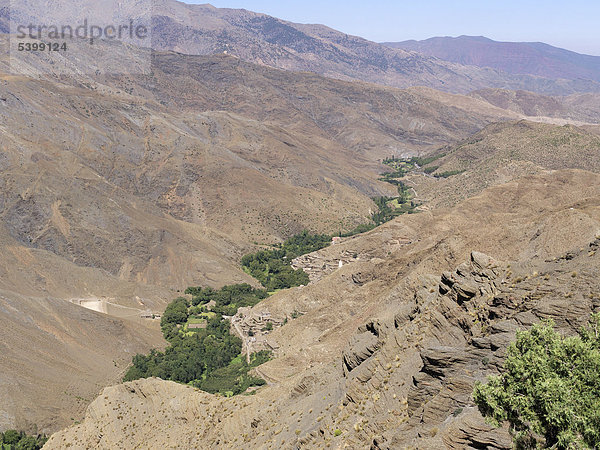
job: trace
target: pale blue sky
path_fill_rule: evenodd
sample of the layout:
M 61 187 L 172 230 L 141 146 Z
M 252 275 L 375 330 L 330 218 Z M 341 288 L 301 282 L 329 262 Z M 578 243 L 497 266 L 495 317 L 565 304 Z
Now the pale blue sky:
M 337 1 L 321 0 L 288 1 L 282 0 L 214 0 L 209 2 L 217 7 L 242 8 L 271 15 L 290 21 L 304 23 L 321 23 L 349 34 L 358 35 L 374 41 L 398 41 L 410 39 L 424 39 L 435 36 L 483 35 L 495 40 L 510 41 L 538 41 L 584 53 L 600 55 L 600 0 L 545 1 L 531 0 L 504 0 L 500 1 L 472 0 L 415 0 L 411 1 L 369 0 L 360 1 L 354 0 Z M 206 1 L 185 0 L 189 3 L 206 3 Z

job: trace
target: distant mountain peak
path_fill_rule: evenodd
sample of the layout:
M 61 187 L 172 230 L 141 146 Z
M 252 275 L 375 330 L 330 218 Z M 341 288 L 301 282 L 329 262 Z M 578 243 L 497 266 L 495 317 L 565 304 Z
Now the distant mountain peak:
M 553 79 L 580 80 L 591 80 L 600 83 L 600 57 L 581 54 L 540 42 L 498 42 L 483 36 L 469 36 L 464 35 L 456 37 L 435 37 L 420 41 L 412 40 L 394 43 L 385 43 L 388 47 L 418 52 L 424 55 L 438 58 L 445 61 L 484 68 L 490 68 L 503 71 L 515 75 L 529 75 Z

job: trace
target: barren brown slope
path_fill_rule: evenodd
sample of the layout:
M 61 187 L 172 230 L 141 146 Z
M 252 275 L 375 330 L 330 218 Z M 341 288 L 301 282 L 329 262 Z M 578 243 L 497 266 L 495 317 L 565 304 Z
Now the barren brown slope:
M 447 96 L 432 90 L 416 89 L 402 90 L 364 83 L 338 81 L 307 73 L 286 72 L 248 63 L 232 56 L 218 55 L 207 57 L 184 56 L 171 53 L 158 53 L 153 56 L 154 78 L 132 78 L 128 77 L 101 79 L 99 81 L 145 97 L 150 97 L 170 107 L 187 110 L 224 110 L 269 123 L 281 124 L 288 130 L 306 135 L 317 136 L 333 141 L 351 151 L 351 157 L 370 160 L 387 156 L 384 152 L 426 151 L 437 142 L 455 140 L 479 130 L 492 121 L 514 118 L 516 114 L 464 96 Z
M 163 339 L 157 327 L 149 328 L 145 325 L 113 318 L 86 309 L 62 299 L 54 297 L 31 297 L 8 291 L 0 290 L 0 368 L 0 428 L 48 433 L 81 419 L 86 406 L 106 385 L 118 382 L 129 365 L 133 355 L 162 345 Z
M 140 381 L 108 389 L 89 407 L 85 422 L 54 435 L 46 447 L 101 448 L 172 445 L 181 448 L 283 448 L 290 447 L 323 448 L 326 444 L 356 448 L 395 448 L 412 445 L 422 448 L 460 448 L 485 445 L 507 448 L 507 432 L 490 430 L 472 406 L 470 392 L 474 381 L 495 370 L 515 329 L 547 317 L 555 317 L 562 330 L 571 333 L 590 316 L 599 293 L 597 255 L 593 251 L 600 226 L 600 177 L 587 171 L 555 171 L 494 187 L 450 210 L 403 217 L 372 232 L 327 249 L 322 252 L 357 252 L 361 257 L 306 288 L 282 292 L 254 309 L 288 317 L 295 308 L 305 314 L 269 334 L 268 340 L 276 349 L 277 359 L 258 368 L 272 383 L 253 396 L 230 399 L 217 398 L 160 380 Z M 512 268 L 479 254 L 470 255 L 472 249 L 495 255 L 496 261 L 512 260 Z M 358 334 L 350 340 L 349 330 L 358 330 Z M 571 251 L 569 258 L 552 261 Z
M 251 242 L 269 243 L 305 228 L 326 232 L 349 228 L 366 219 L 373 195 L 391 192 L 391 187 L 376 180 L 381 169 L 375 158 L 429 148 L 466 136 L 491 122 L 514 114 L 462 96 L 438 102 L 433 92 L 409 91 L 332 80 L 308 74 L 295 74 L 254 66 L 230 57 L 198 57 L 164 54 L 155 56 L 155 78 L 134 77 L 63 80 L 4 76 L 3 151 L 4 189 L 1 213 L 9 233 L 23 245 L 51 251 L 81 266 L 100 268 L 122 279 L 180 289 L 190 284 L 216 284 L 249 280 L 237 267 L 238 259 Z M 102 62 L 102 46 L 89 55 L 91 67 Z M 22 67 L 38 63 L 33 55 L 26 55 Z M 14 121 L 15 114 L 26 120 Z
M 369 197 L 390 188 L 377 181 L 376 163 L 352 156 L 349 151 L 324 137 L 308 138 L 273 122 L 265 123 L 247 117 L 208 109 L 170 109 L 142 97 L 135 97 L 101 85 L 90 88 L 28 78 L 5 76 L 3 122 L 3 219 L 8 232 L 26 246 L 48 250 L 82 266 L 101 268 L 123 279 L 178 288 L 194 283 L 218 284 L 249 280 L 238 268 L 238 259 L 252 241 L 271 242 L 309 226 L 316 231 L 349 226 L 364 220 L 372 204 Z M 15 122 L 16 115 L 27 119 Z M 372 166 L 372 173 L 361 170 Z
M 2 322 L 11 325 L 1 339 L 8 348 L 1 360 L 4 388 L 0 405 L 1 429 L 15 428 L 51 432 L 81 418 L 82 408 L 105 385 L 118 381 L 134 354 L 162 344 L 157 330 L 150 332 L 140 322 L 141 312 L 161 312 L 178 291 L 192 284 L 219 285 L 255 281 L 241 271 L 237 260 L 256 242 L 273 242 L 303 228 L 324 230 L 361 222 L 372 205 L 368 195 L 388 187 L 375 181 L 376 172 L 368 176 L 346 164 L 341 175 L 329 152 L 344 154 L 344 148 L 285 131 L 282 127 L 223 112 L 195 112 L 170 110 L 157 103 L 100 86 L 83 87 L 82 80 L 51 81 L 2 74 L 1 146 L 0 159 L 0 285 L 8 307 L 2 310 Z M 68 301 L 109 301 L 108 314 L 133 320 L 132 325 L 88 311 Z M 26 348 L 29 342 L 35 343 L 35 351 Z M 38 303 L 45 305 L 43 312 L 36 310 Z
M 86 405 L 105 386 L 120 380 L 133 355 L 164 344 L 157 324 L 142 320 L 140 316 L 143 311 L 163 311 L 167 299 L 177 295 L 173 290 L 122 280 L 100 268 L 79 266 L 50 251 L 30 247 L 14 239 L 3 224 L 0 228 L 0 246 L 2 254 L 0 261 L 0 362 L 0 428 L 49 433 L 81 418 Z M 83 301 L 103 308 L 114 317 L 90 311 L 78 305 Z
M 427 167 L 435 170 L 431 176 L 422 174 L 409 177 L 406 181 L 415 188 L 420 198 L 430 207 L 455 204 L 463 199 L 477 194 L 489 186 L 509 181 L 523 175 L 537 173 L 544 169 L 579 168 L 600 173 L 600 140 L 597 135 L 583 128 L 570 125 L 561 126 L 523 121 L 489 125 L 479 133 L 456 145 L 440 149 L 438 153 L 445 156 L 431 163 Z M 465 171 L 447 178 L 435 178 L 434 175 Z
M 594 94 L 576 95 L 561 97 L 551 97 L 524 91 L 510 91 L 498 89 L 486 89 L 469 93 L 472 97 L 484 100 L 500 108 L 516 112 L 530 117 L 541 116 L 574 120 L 582 122 L 596 123 L 600 122 L 600 97 Z
M 0 122 L 2 128 L 0 162 L 2 193 L 0 198 L 2 287 L 9 302 L 22 297 L 64 299 L 106 298 L 139 311 L 160 309 L 189 284 L 218 285 L 252 280 L 238 268 L 238 258 L 256 242 L 273 242 L 305 227 L 317 231 L 333 231 L 365 220 L 374 194 L 390 192 L 391 187 L 376 180 L 380 169 L 374 158 L 439 145 L 467 135 L 494 120 L 514 116 L 475 99 L 447 96 L 438 101 L 432 92 L 409 91 L 331 80 L 308 74 L 293 74 L 262 68 L 222 56 L 209 58 L 165 54 L 156 56 L 156 79 L 86 77 L 68 78 L 2 75 Z M 40 392 L 51 393 L 33 418 L 52 429 L 72 414 L 75 419 L 81 405 L 76 397 L 63 398 L 61 393 L 77 378 L 79 392 L 89 393 L 115 378 L 109 357 L 120 342 L 101 335 L 107 353 L 94 353 L 93 338 L 102 328 L 87 327 L 74 311 L 68 330 L 80 330 L 82 326 L 91 333 L 76 355 L 93 355 L 94 363 L 84 359 L 80 370 L 61 375 L 55 368 L 48 369 L 28 398 L 13 390 L 1 411 L 8 425 L 27 416 Z M 20 334 L 39 338 L 39 327 L 26 321 L 23 330 L 7 337 L 5 343 L 21 350 Z M 24 371 L 19 350 L 3 363 L 14 378 Z M 106 60 L 100 45 L 84 59 L 89 67 L 100 67 Z M 155 335 L 147 339 L 141 329 L 140 344 L 130 351 L 146 350 Z M 57 363 L 71 367 L 67 349 L 56 358 Z M 50 303 L 50 326 L 62 311 Z M 54 351 L 52 339 L 37 349 L 46 354 Z M 30 67 L 36 55 L 24 55 L 23 68 Z M 23 317 L 9 307 L 6 320 Z M 59 414 L 50 406 L 55 402 L 65 406 Z M 300 96 L 310 99 L 300 107 L 294 107 Z M 109 334 L 120 335 L 111 328 Z
M 434 97 L 369 85 L 340 82 L 306 74 L 287 74 L 223 57 L 205 58 L 158 54 L 154 79 L 34 76 L 37 55 L 23 55 L 20 68 L 32 76 L 1 75 L 0 151 L 0 286 L 9 302 L 20 302 L 25 310 L 6 309 L 3 320 L 14 322 L 17 332 L 5 336 L 4 344 L 14 349 L 2 359 L 2 370 L 11 381 L 23 378 L 23 392 L 9 389 L 0 407 L 3 428 L 39 425 L 42 431 L 52 431 L 81 416 L 81 397 L 89 400 L 101 385 L 119 379 L 111 354 L 119 355 L 118 370 L 134 352 L 147 350 L 157 336 L 140 329 L 137 337 L 123 337 L 137 343 L 123 354 L 116 328 L 103 334 L 106 317 L 88 323 L 86 312 L 60 301 L 103 300 L 132 309 L 110 308 L 109 314 L 138 319 L 143 311 L 158 312 L 187 285 L 220 285 L 238 282 L 255 282 L 238 268 L 239 257 L 255 246 L 251 242 L 272 243 L 304 228 L 331 232 L 363 222 L 373 206 L 369 196 L 394 192 L 389 185 L 376 181 L 381 169 L 374 158 L 389 152 L 411 151 L 447 143 L 509 114 L 485 104 L 481 114 L 467 110 L 482 103 L 472 99 L 457 107 L 438 103 Z M 70 340 L 83 328 L 90 334 L 75 348 L 63 346 L 53 362 L 31 372 L 37 383 L 24 376 L 34 359 L 26 358 L 25 335 L 36 342 L 36 351 L 48 355 L 55 350 L 54 336 L 44 340 L 41 330 L 54 329 L 64 309 L 69 318 L 62 321 Z M 19 322 L 36 304 L 36 299 L 49 299 L 47 320 Z M 108 57 L 101 44 L 83 58 L 88 67 L 101 67 Z M 122 53 L 124 60 L 134 63 L 139 53 Z M 136 332 L 136 328 L 110 321 L 112 325 Z M 95 335 L 106 351 L 95 350 Z M 73 369 L 73 361 L 82 358 L 79 370 Z M 75 396 L 63 394 L 72 390 L 80 393 Z M 52 73 L 52 63 L 42 67 Z M 7 71 L 5 58 L 0 64 Z
M 309 71 L 336 78 L 360 80 L 404 88 L 412 86 L 426 86 L 445 91 L 465 93 L 480 87 L 502 87 L 516 89 L 520 88 L 548 93 L 567 93 L 599 90 L 597 83 L 586 81 L 553 80 L 525 75 L 511 75 L 505 72 L 451 63 L 417 53 L 394 49 L 358 37 L 345 34 L 323 25 L 307 24 L 297 24 L 245 10 L 222 9 L 207 5 L 187 5 L 169 0 L 157 2 L 153 12 L 153 34 L 158 37 L 153 44 L 156 49 L 171 50 L 191 54 L 209 54 L 227 52 L 248 61 L 289 70 Z

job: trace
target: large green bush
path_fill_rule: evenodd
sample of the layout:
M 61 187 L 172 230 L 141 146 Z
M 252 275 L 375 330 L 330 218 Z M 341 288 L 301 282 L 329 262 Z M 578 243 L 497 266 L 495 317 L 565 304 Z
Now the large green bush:
M 528 331 L 518 332 L 516 340 L 508 349 L 503 371 L 499 376 L 490 376 L 486 384 L 477 383 L 474 392 L 474 399 L 483 415 L 493 424 L 509 423 L 517 448 L 532 448 L 541 447 L 565 449 L 596 448 L 600 445 L 600 315 L 593 315 L 590 326 L 580 332 L 579 336 L 563 337 L 554 330 L 552 320 L 534 326 Z
M 192 287 L 187 289 L 186 294 L 192 295 L 192 306 L 203 306 L 214 300 L 215 304 L 212 310 L 214 312 L 230 316 L 235 314 L 240 307 L 254 306 L 269 295 L 265 289 L 257 289 L 248 284 L 237 284 L 235 285 L 225 286 L 218 291 L 212 288 Z

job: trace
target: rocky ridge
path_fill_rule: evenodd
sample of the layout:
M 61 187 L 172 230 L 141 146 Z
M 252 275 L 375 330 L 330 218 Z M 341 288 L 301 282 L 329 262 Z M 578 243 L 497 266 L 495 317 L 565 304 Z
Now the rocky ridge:
M 316 448 L 346 446 L 353 448 L 508 448 L 510 440 L 505 429 L 495 430 L 484 422 L 470 399 L 473 383 L 498 370 L 507 344 L 514 338 L 514 332 L 544 318 L 553 318 L 562 333 L 573 334 L 600 305 L 597 249 L 600 244 L 600 197 L 598 176 L 584 171 L 555 171 L 493 187 L 449 210 L 402 217 L 365 235 L 321 251 L 330 254 L 352 248 L 359 253 L 366 247 L 374 250 L 372 261 L 352 262 L 304 288 L 280 292 L 254 308 L 274 316 L 288 314 L 294 308 L 305 313 L 267 335 L 276 346 L 275 359 L 259 367 L 259 373 L 268 377 L 269 384 L 251 396 L 232 399 L 214 398 L 200 408 L 206 394 L 153 379 L 110 388 L 89 407 L 85 422 L 53 436 L 47 448 L 59 448 L 67 442 L 75 448 L 110 448 L 116 438 L 124 446 L 147 445 L 146 428 L 152 427 L 152 445 L 207 446 L 214 448 Z M 398 236 L 414 236 L 413 243 L 388 254 L 382 244 Z M 191 408 L 198 417 L 193 428 L 181 420 L 174 434 L 168 425 Z M 144 423 L 134 419 L 136 408 L 154 415 Z M 146 398 L 127 391 L 146 385 L 152 394 Z M 186 400 L 177 400 L 179 389 L 186 389 Z M 349 339 L 346 330 L 353 328 L 357 332 Z M 106 419 L 118 409 L 117 420 Z
M 484 254 L 473 252 L 469 261 L 436 279 L 432 277 L 423 279 L 423 284 L 390 321 L 374 320 L 360 327 L 338 360 L 340 371 L 339 392 L 325 397 L 342 398 L 341 403 L 329 404 L 325 409 L 328 419 L 317 418 L 312 424 L 299 419 L 299 438 L 288 443 L 316 449 L 342 442 L 352 448 L 388 449 L 409 447 L 426 448 L 511 448 L 511 440 L 506 429 L 494 429 L 481 418 L 471 398 L 474 383 L 499 370 L 507 345 L 514 339 L 516 330 L 525 328 L 542 319 L 553 319 L 562 333 L 572 334 L 585 325 L 589 315 L 600 308 L 600 286 L 597 282 L 599 237 L 584 248 L 540 264 L 512 264 L 496 261 Z M 69 442 L 71 448 L 111 448 L 117 445 L 126 447 L 155 439 L 197 449 L 216 437 L 211 427 L 223 427 L 219 433 L 232 439 L 224 442 L 217 438 L 211 444 L 217 448 L 229 448 L 231 444 L 244 448 L 257 448 L 249 437 L 260 431 L 268 416 L 248 417 L 250 400 L 242 398 L 234 400 L 218 399 L 188 387 L 150 378 L 107 389 L 88 409 L 85 422 L 71 431 L 53 436 L 46 448 L 62 448 Z M 299 399 L 313 387 L 316 380 L 307 377 L 293 389 L 292 396 Z M 236 435 L 230 427 L 239 422 L 248 424 L 256 432 Z M 279 433 L 276 425 L 264 447 L 268 449 Z M 162 429 L 143 436 L 139 433 L 149 427 L 154 428 L 158 421 Z M 292 422 L 293 415 L 307 413 L 302 408 L 293 408 L 294 413 L 283 420 Z M 196 424 L 194 433 L 188 432 L 191 421 Z M 571 271 L 574 266 L 580 269 L 575 277 Z M 246 412 L 238 415 L 237 407 Z M 340 429 L 341 440 L 335 440 Z
M 416 175 L 407 177 L 404 182 L 415 189 L 418 194 L 418 199 L 429 208 L 454 205 L 464 199 L 481 193 L 483 189 L 493 185 L 548 170 L 556 170 L 566 168 L 578 168 L 600 173 L 600 160 L 598 156 L 600 141 L 597 134 L 583 127 L 568 125 L 559 126 L 522 120 L 515 122 L 498 123 L 485 127 L 482 131 L 455 145 L 442 147 L 433 154 L 440 157 L 429 164 Z M 441 175 L 455 173 L 447 178 Z
M 379 86 L 339 81 L 311 74 L 290 73 L 248 63 L 223 55 L 207 57 L 154 53 L 154 76 L 141 77 L 85 75 L 69 78 L 53 75 L 51 56 L 45 59 L 38 54 L 21 55 L 18 65 L 26 75 L 11 75 L 8 58 L 0 58 L 0 90 L 2 135 L 0 217 L 0 286 L 10 298 L 28 297 L 25 309 L 37 299 L 51 299 L 52 311 L 61 302 L 111 304 L 110 314 L 139 324 L 142 315 L 161 311 L 165 304 L 189 285 L 217 285 L 254 281 L 239 268 L 239 257 L 265 243 L 272 243 L 308 227 L 317 232 L 347 229 L 367 220 L 372 195 L 393 194 L 393 187 L 376 179 L 384 168 L 376 160 L 391 154 L 421 152 L 464 138 L 492 122 L 520 117 L 476 99 L 418 88 L 403 91 Z M 24 389 L 27 394 L 0 411 L 8 423 L 24 428 L 34 421 L 50 432 L 81 418 L 81 402 L 64 394 L 71 384 L 53 390 L 42 382 L 30 382 Z M 81 55 L 81 63 L 94 70 L 113 63 L 115 54 L 131 65 L 144 56 L 144 51 L 98 44 L 92 53 Z M 4 373 L 12 379 L 19 376 L 28 341 L 9 334 L 5 338 L 15 351 L 5 354 Z M 38 323 L 27 322 L 29 339 L 42 339 L 50 328 L 53 340 L 64 336 L 53 328 L 49 314 Z M 35 399 L 49 391 L 48 406 L 69 399 L 60 415 L 43 406 L 21 423 L 22 411 L 38 404 Z M 82 398 L 91 399 L 102 383 L 88 383 L 93 374 L 73 378 Z M 145 352 L 156 343 L 157 330 L 135 349 Z M 104 385 L 118 381 L 119 372 L 107 370 Z M 105 368 L 115 367 L 108 354 L 97 354 Z M 12 321 L 17 312 L 7 309 L 0 311 L 3 321 Z M 67 329 L 80 330 L 77 314 Z M 44 76 L 28 71 L 42 65 Z M 373 250 L 360 251 L 370 262 Z M 334 270 L 344 258 L 334 257 Z M 67 335 L 77 343 L 76 330 Z M 60 375 L 47 383 L 65 381 Z M 279 318 L 291 316 L 294 307 Z M 83 327 L 93 333 L 97 328 Z M 5 38 L 0 43 L 7 50 Z

